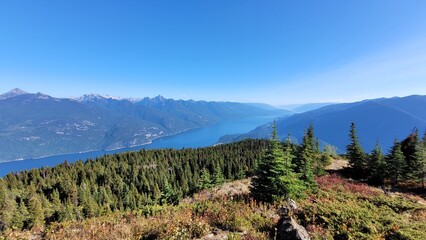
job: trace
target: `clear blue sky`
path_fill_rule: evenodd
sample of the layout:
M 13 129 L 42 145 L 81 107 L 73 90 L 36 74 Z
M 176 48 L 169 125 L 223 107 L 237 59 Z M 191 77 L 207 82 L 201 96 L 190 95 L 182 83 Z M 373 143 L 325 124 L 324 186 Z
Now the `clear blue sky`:
M 369 98 L 426 94 L 426 1 L 397 0 L 333 1 L 271 1 L 231 0 L 164 1 L 160 0 L 144 1 L 36 1 L 6 0 L 0 2 L 0 92 L 6 92 L 16 86 L 30 92 L 43 92 L 56 97 L 78 96 L 87 93 L 96 93 L 127 97 L 139 97 L 161 95 L 169 98 L 184 99 L 253 102 L 276 104 L 337 101 L 345 102 Z

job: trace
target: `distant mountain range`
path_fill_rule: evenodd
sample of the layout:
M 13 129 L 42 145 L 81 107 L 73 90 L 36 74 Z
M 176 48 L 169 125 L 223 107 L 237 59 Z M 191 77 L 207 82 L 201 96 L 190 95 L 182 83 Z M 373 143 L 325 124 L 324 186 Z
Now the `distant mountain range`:
M 359 136 L 362 146 L 368 151 L 372 149 L 378 139 L 384 151 L 387 151 L 395 139 L 403 139 L 417 127 L 422 134 L 426 127 L 426 96 L 413 95 L 406 97 L 385 98 L 360 101 L 360 102 L 340 104 L 333 104 L 314 110 L 279 119 L 277 122 L 278 134 L 283 140 L 289 134 L 300 142 L 305 130 L 311 122 L 314 126 L 316 135 L 322 144 L 330 144 L 336 146 L 340 152 L 345 151 L 345 147 L 348 143 L 348 138 L 350 123 L 355 122 L 357 126 Z M 270 124 L 260 126 L 247 134 L 223 136 L 220 140 L 221 143 L 231 142 L 241 140 L 247 138 L 268 138 L 272 130 Z
M 19 89 L 14 89 L 7 93 L 0 95 L 0 162 L 25 158 L 36 158 L 41 156 L 99 150 L 107 150 L 142 145 L 161 137 L 173 135 L 190 129 L 208 126 L 222 121 L 255 116 L 278 115 L 288 115 L 289 111 L 258 105 L 228 102 L 217 102 L 173 100 L 158 96 L 154 98 L 130 99 L 92 94 L 73 99 L 63 98 L 56 98 L 40 93 L 28 93 Z
M 295 113 L 301 113 L 314 110 L 317 109 L 330 105 L 337 104 L 337 103 L 330 102 L 326 102 L 324 103 L 315 103 L 299 104 L 283 105 L 277 106 L 280 108 L 291 111 Z

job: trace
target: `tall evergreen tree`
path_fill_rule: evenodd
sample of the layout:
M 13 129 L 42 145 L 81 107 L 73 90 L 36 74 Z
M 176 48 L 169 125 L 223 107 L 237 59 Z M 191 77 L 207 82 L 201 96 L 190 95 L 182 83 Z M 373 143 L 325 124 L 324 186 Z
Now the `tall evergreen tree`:
M 392 180 L 392 184 L 396 185 L 402 176 L 404 163 L 404 157 L 403 153 L 401 149 L 401 143 L 396 140 L 395 140 L 393 145 L 386 159 L 386 174 L 388 178 Z
M 384 172 L 385 166 L 385 158 L 379 143 L 377 140 L 375 147 L 371 153 L 368 158 L 368 163 L 367 163 L 369 171 L 369 182 L 373 184 L 379 185 L 383 184 L 385 176 Z
M 422 141 L 420 141 L 419 154 L 419 156 L 421 164 L 420 169 L 419 180 L 421 181 L 423 190 L 425 188 L 426 172 L 426 130 L 423 136 Z
M 216 166 L 213 177 L 213 184 L 215 185 L 219 185 L 224 183 L 225 181 L 225 177 L 220 167 L 218 166 Z
M 42 207 L 42 203 L 37 193 L 36 192 L 35 187 L 31 184 L 27 198 L 28 210 L 29 213 L 28 226 L 31 229 L 35 227 L 42 227 L 44 224 L 44 212 Z
M 297 164 L 299 164 L 298 168 L 300 174 L 300 178 L 306 185 L 310 189 L 316 188 L 316 181 L 314 180 L 313 163 L 318 161 L 318 153 L 314 146 L 316 146 L 315 139 L 313 136 L 313 128 L 311 124 L 311 127 L 305 132 L 301 146 L 299 151 Z
M 421 144 L 419 140 L 418 131 L 416 128 L 410 135 L 401 142 L 401 149 L 404 155 L 405 160 L 404 162 L 402 176 L 404 179 L 411 180 L 417 180 L 420 178 L 422 167 L 421 154 L 420 149 L 421 151 Z
M 205 169 L 202 169 L 200 178 L 199 180 L 198 189 L 208 189 L 212 187 L 213 186 L 212 182 L 211 175 L 208 169 L 204 168 Z
M 349 163 L 352 168 L 354 177 L 358 178 L 362 178 L 365 177 L 366 163 L 366 155 L 363 150 L 360 144 L 357 133 L 356 128 L 356 126 L 354 122 L 351 123 L 349 138 L 350 138 L 350 143 L 351 144 L 347 145 L 347 150 L 346 154 L 349 161 Z
M 278 139 L 276 124 L 274 123 L 270 145 L 266 152 L 264 157 L 261 160 L 256 170 L 256 173 L 252 180 L 251 193 L 256 200 L 266 202 L 272 202 L 284 198 L 297 198 L 303 193 L 303 185 L 293 170 L 292 163 L 293 155 L 291 154 L 290 147 L 286 147 L 285 152 L 281 147 L 281 145 Z
M 23 226 L 29 222 L 30 214 L 23 200 L 18 204 L 19 208 L 12 211 L 13 213 L 13 227 L 18 229 L 23 227 Z
M 280 179 L 281 183 L 280 184 L 283 189 L 283 197 L 286 199 L 290 198 L 291 199 L 296 199 L 304 195 L 304 190 L 305 192 L 306 187 L 302 180 L 299 178 L 298 174 L 294 172 L 294 167 L 291 161 L 296 157 L 292 153 L 291 144 L 286 144 L 284 149 L 283 156 L 283 166 L 284 172 Z M 289 137 L 286 141 L 290 141 Z
M 10 192 L 7 189 L 2 179 L 0 179 L 0 231 L 4 228 L 8 227 L 12 227 L 12 222 L 14 218 L 14 213 L 16 210 L 16 203 L 13 199 Z
M 178 202 L 178 197 L 176 193 L 173 189 L 171 185 L 166 181 L 164 185 L 163 191 L 162 191 L 160 199 L 160 202 L 162 205 L 167 204 L 177 204 Z

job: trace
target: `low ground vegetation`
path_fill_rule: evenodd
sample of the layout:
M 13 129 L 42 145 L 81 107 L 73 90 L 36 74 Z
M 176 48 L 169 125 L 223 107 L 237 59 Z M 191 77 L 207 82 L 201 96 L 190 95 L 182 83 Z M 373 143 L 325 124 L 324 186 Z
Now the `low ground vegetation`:
M 289 138 L 282 143 L 278 138 L 275 124 L 271 140 L 248 140 L 237 143 L 201 149 L 170 150 L 154 150 L 120 154 L 70 165 L 66 163 L 54 168 L 44 168 L 18 174 L 10 174 L 0 181 L 0 239 L 218 239 L 275 239 L 280 208 L 295 199 L 299 206 L 297 210 L 284 213 L 306 227 L 313 239 L 426 239 L 426 205 L 423 197 L 426 157 L 426 134 L 421 141 L 416 130 L 403 141 L 397 141 L 385 157 L 378 143 L 371 154 L 364 153 L 357 138 L 355 124 L 352 124 L 347 152 L 348 166 L 334 153 L 332 146 L 321 150 L 312 125 L 308 128 L 300 145 L 292 143 Z M 400 187 L 409 192 L 417 191 L 417 195 L 394 191 Z M 343 172 L 347 179 L 327 172 Z M 246 176 L 253 178 L 236 181 Z
M 147 206 L 137 211 L 117 212 L 105 216 L 92 218 L 80 221 L 67 221 L 59 223 L 54 223 L 43 229 L 33 229 L 33 231 L 20 231 L 9 229 L 2 233 L 0 239 L 79 239 L 225 239 L 274 239 L 276 225 L 279 219 L 277 212 L 282 205 L 278 202 L 273 204 L 256 202 L 249 194 L 248 189 L 249 179 L 228 183 L 220 187 L 202 191 L 176 205 L 161 205 Z M 301 224 L 305 226 L 313 239 L 426 239 L 426 206 L 421 203 L 421 198 L 403 194 L 385 194 L 382 189 L 373 187 L 342 178 L 336 175 L 326 175 L 315 179 L 318 185 L 318 192 L 298 201 L 299 209 L 294 216 Z

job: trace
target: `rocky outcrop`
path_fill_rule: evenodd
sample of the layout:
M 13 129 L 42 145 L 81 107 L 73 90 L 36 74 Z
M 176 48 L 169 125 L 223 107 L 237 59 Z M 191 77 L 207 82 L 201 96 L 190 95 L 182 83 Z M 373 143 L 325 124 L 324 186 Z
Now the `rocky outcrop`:
M 277 231 L 277 240 L 310 240 L 309 234 L 308 233 L 304 227 L 300 225 L 291 217 L 286 216 L 288 217 L 282 217 L 279 221 Z
M 292 218 L 293 213 L 299 209 L 295 201 L 289 199 L 286 206 L 282 207 L 279 211 L 281 218 L 278 223 L 277 228 L 277 233 L 276 240 L 310 240 L 310 237 L 306 229 L 301 225 L 297 223 L 295 219 Z

